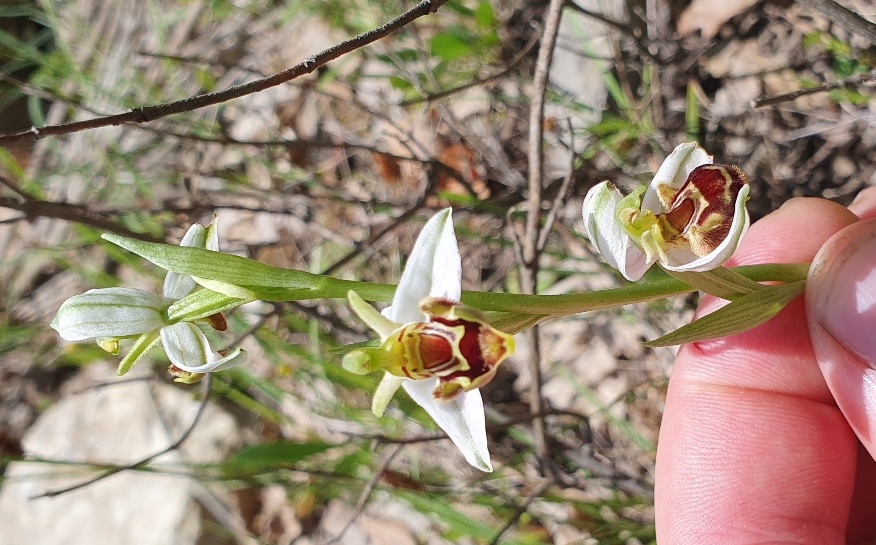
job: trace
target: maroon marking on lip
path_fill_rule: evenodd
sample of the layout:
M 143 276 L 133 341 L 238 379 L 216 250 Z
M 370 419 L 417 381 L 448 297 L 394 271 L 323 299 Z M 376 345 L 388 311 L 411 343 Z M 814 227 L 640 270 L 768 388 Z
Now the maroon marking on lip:
M 493 365 L 485 361 L 480 344 L 480 331 L 482 327 L 490 327 L 479 323 L 460 319 L 448 320 L 438 317 L 433 320 L 451 327 L 464 326 L 464 333 L 458 344 L 460 352 L 468 364 L 469 370 L 457 370 L 443 377 L 442 380 L 449 380 L 461 377 L 465 377 L 472 381 L 491 372 Z
M 674 198 L 668 211 L 664 216 L 668 224 L 682 237 L 687 239 L 693 252 L 701 257 L 707 255 L 721 244 L 728 235 L 733 223 L 736 201 L 739 193 L 747 181 L 745 174 L 737 166 L 717 165 L 701 165 L 693 170 Z

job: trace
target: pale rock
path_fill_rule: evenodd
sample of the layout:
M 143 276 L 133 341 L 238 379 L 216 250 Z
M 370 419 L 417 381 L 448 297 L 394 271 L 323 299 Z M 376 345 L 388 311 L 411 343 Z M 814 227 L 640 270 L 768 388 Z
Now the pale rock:
M 559 139 L 567 144 L 571 143 L 565 119 L 570 119 L 574 129 L 585 128 L 599 122 L 607 100 L 608 93 L 604 75 L 610 66 L 602 59 L 611 57 L 614 52 L 612 43 L 617 31 L 601 22 L 571 9 L 565 9 L 562 16 L 556 47 L 553 54 L 549 75 L 550 84 L 567 94 L 576 105 L 557 104 L 547 103 L 545 112 L 546 116 L 560 121 L 556 131 Z M 548 146 L 545 153 L 545 174 L 547 178 L 563 176 L 568 170 L 569 160 L 567 151 L 561 146 Z M 622 3 L 608 0 L 574 0 L 577 5 L 590 11 L 603 14 L 614 20 L 623 21 L 624 12 Z M 576 138 L 575 143 L 576 152 L 581 152 L 589 143 L 583 138 Z
M 725 22 L 756 4 L 758 0 L 694 0 L 680 16 L 677 27 L 679 33 L 683 35 L 699 30 L 706 39 L 715 36 Z
M 0 545 L 63 543 L 67 545 L 185 545 L 197 543 L 201 530 L 199 508 L 192 497 L 197 484 L 186 474 L 184 462 L 213 462 L 223 459 L 237 442 L 238 432 L 231 416 L 210 405 L 180 452 L 167 453 L 154 461 L 157 472 L 125 471 L 79 489 L 50 498 L 36 498 L 43 494 L 81 483 L 95 476 L 95 472 L 82 465 L 62 465 L 33 462 L 15 462 L 9 465 L 0 495 Z M 200 405 L 186 389 L 144 380 L 121 382 L 107 366 L 92 366 L 84 372 L 92 378 L 88 386 L 63 398 L 44 412 L 22 440 L 26 454 L 33 458 L 79 463 L 129 464 L 160 451 L 175 441 L 191 423 Z M 163 474 L 160 468 L 165 468 L 174 474 Z

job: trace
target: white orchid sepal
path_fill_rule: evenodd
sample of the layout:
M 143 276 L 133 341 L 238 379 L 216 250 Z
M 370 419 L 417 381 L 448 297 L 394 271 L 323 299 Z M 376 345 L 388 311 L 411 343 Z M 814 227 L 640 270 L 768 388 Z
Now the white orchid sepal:
M 379 313 L 352 291 L 348 296 L 352 308 L 381 338 L 381 347 L 354 350 L 344 357 L 344 368 L 359 373 L 386 370 L 374 397 L 371 411 L 381 416 L 389 401 L 400 386 L 423 408 L 448 435 L 470 464 L 484 471 L 492 471 L 487 444 L 483 403 L 478 388 L 490 380 L 495 373 L 497 365 L 513 351 L 513 338 L 490 327 L 477 312 L 458 303 L 461 296 L 461 261 L 453 229 L 451 209 L 446 209 L 429 220 L 418 237 L 401 278 L 391 305 Z M 465 335 L 476 335 L 480 353 L 473 356 L 459 344 Z
M 100 339 L 102 345 L 110 346 L 111 339 L 127 338 L 136 336 L 158 328 L 164 324 L 162 316 L 163 309 L 170 303 L 166 298 L 146 291 L 133 288 L 119 287 L 115 288 L 94 289 L 67 299 L 60 307 L 50 326 L 66 341 L 80 341 L 92 338 Z
M 638 280 L 653 263 L 658 262 L 665 270 L 677 272 L 706 272 L 721 266 L 735 251 L 750 222 L 745 206 L 750 192 L 745 174 L 736 166 L 712 165 L 712 157 L 694 143 L 687 143 L 677 147 L 663 163 L 648 186 L 639 188 L 625 198 L 611 182 L 602 182 L 588 192 L 582 209 L 586 234 L 609 264 L 619 270 L 630 281 Z

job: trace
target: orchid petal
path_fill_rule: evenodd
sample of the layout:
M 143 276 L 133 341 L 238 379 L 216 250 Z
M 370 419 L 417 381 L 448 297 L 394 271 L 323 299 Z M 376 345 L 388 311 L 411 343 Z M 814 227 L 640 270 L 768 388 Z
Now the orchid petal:
M 586 235 L 597 248 L 599 252 L 610 266 L 619 270 L 625 278 L 631 281 L 637 281 L 651 265 L 647 260 L 644 253 L 634 244 L 622 225 L 617 219 L 616 210 L 623 197 L 619 190 L 611 182 L 605 181 L 593 187 L 586 195 L 582 209 Z
M 398 377 L 387 372 L 383 377 L 375 392 L 372 402 L 372 413 L 379 417 L 383 415 L 388 404 L 400 386 L 409 379 Z
M 63 303 L 51 325 L 64 340 L 71 341 L 78 341 L 90 338 L 125 337 L 142 334 L 162 326 L 163 322 L 161 312 L 168 302 L 161 296 L 138 289 L 120 287 L 118 288 L 96 289 L 72 297 Z
M 407 262 L 391 305 L 382 311 L 384 316 L 399 324 L 421 321 L 425 318 L 420 309 L 420 301 L 429 296 L 459 301 L 461 296 L 461 261 L 452 222 L 452 210 L 448 207 L 431 218 L 422 229 Z
M 491 472 L 492 468 L 488 451 L 483 403 L 478 389 L 465 392 L 451 400 L 441 401 L 436 400 L 433 393 L 438 382 L 437 378 L 423 380 L 404 380 L 402 385 L 408 393 L 434 420 L 447 434 L 471 465 L 485 472 Z
M 400 325 L 387 318 L 366 302 L 354 291 L 348 291 L 348 301 L 352 309 L 357 315 L 366 325 L 379 334 L 382 342 L 386 340 L 392 333 L 399 329 Z
M 642 200 L 642 209 L 658 213 L 663 212 L 668 203 L 662 203 L 659 196 L 663 187 L 676 191 L 683 185 L 692 171 L 699 166 L 712 163 L 712 157 L 696 143 L 684 143 L 677 146 L 673 151 L 664 161 L 653 178 Z
M 702 272 L 714 269 L 720 266 L 732 256 L 750 224 L 750 219 L 745 206 L 751 186 L 745 184 L 740 191 L 736 200 L 733 220 L 730 230 L 727 236 L 718 247 L 707 255 L 700 258 L 688 249 L 684 248 L 673 249 L 667 252 L 668 262 L 660 264 L 667 270 L 682 272 L 686 271 L 693 272 Z
M 208 250 L 215 251 L 219 251 L 218 222 L 218 216 L 214 215 L 212 221 L 206 229 L 206 233 L 205 242 L 203 247 Z
M 181 322 L 160 329 L 161 340 L 168 357 L 177 368 L 190 373 L 205 373 L 218 371 L 245 364 L 246 357 L 245 352 L 238 348 L 223 356 L 212 350 L 206 337 L 200 328 L 189 322 Z
M 189 275 L 169 271 L 166 276 L 163 286 L 163 296 L 176 300 L 181 299 L 190 293 L 194 288 L 196 284 L 194 279 Z M 193 224 L 188 230 L 181 241 L 179 246 L 186 247 L 206 248 L 208 237 L 208 229 L 199 224 Z

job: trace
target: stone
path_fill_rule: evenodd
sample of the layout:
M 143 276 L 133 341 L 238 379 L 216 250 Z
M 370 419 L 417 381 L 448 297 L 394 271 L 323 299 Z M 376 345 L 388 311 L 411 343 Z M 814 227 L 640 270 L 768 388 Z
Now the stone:
M 31 543 L 64 543 L 70 545 L 195 545 L 201 533 L 200 507 L 192 498 L 198 484 L 189 476 L 184 462 L 213 462 L 223 459 L 240 440 L 233 417 L 210 405 L 180 451 L 171 451 L 150 463 L 157 471 L 124 471 L 79 489 L 51 497 L 41 495 L 86 481 L 98 473 L 83 463 L 129 464 L 161 451 L 180 437 L 197 413 L 200 403 L 184 388 L 147 380 L 121 381 L 108 366 L 95 365 L 87 369 L 91 384 L 76 393 L 68 394 L 42 414 L 23 438 L 24 451 L 29 458 L 62 462 L 53 464 L 34 461 L 14 462 L 8 466 L 0 497 L 0 545 Z

